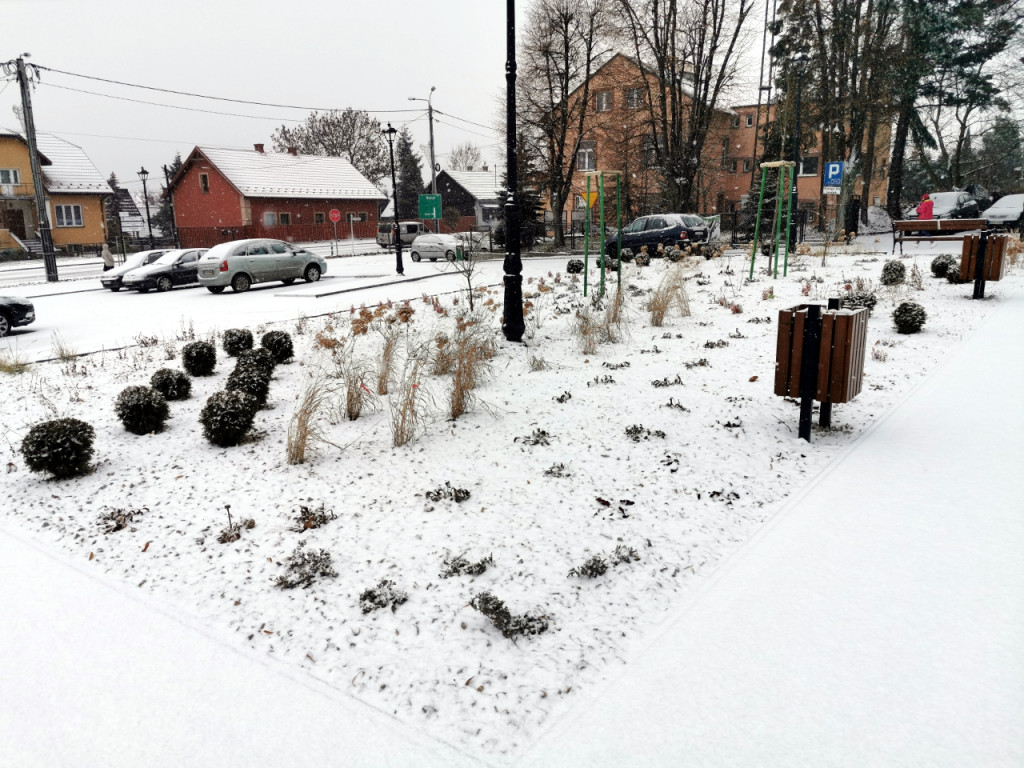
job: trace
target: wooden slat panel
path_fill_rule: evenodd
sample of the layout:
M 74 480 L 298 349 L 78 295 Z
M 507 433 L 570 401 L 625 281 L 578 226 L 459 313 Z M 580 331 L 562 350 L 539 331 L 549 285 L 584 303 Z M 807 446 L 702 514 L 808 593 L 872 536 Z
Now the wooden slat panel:
M 969 236 L 964 239 L 961 255 L 960 268 L 960 279 L 961 283 L 973 280 L 976 252 L 980 239 L 978 236 Z
M 854 330 L 851 345 L 851 367 L 849 381 L 849 386 L 845 402 L 853 400 L 861 392 L 866 354 L 868 310 L 862 308 L 854 312 L 851 319 Z
M 793 340 L 791 362 L 787 395 L 795 398 L 799 397 L 800 371 L 801 370 L 803 338 L 807 311 L 804 306 L 794 313 L 792 336 Z
M 788 382 L 791 363 L 792 347 L 792 335 L 793 313 L 791 309 L 779 310 L 775 380 L 774 394 L 778 396 L 788 396 Z
M 991 257 L 987 257 L 986 279 L 990 281 L 997 281 L 1001 280 L 1005 272 L 1005 252 L 1007 244 L 1007 237 L 1004 235 L 994 237 L 989 239 L 989 247 L 991 250 Z
M 821 317 L 822 323 L 821 341 L 819 351 L 819 362 L 815 398 L 823 402 L 827 400 L 832 373 L 833 351 L 833 334 L 835 322 L 835 312 L 824 311 Z
M 832 378 L 830 389 L 830 398 L 833 403 L 842 403 L 846 402 L 845 390 L 848 389 L 846 379 L 849 373 L 849 350 L 850 316 L 844 313 L 837 316 L 834 349 L 835 358 L 833 366 L 835 372 Z

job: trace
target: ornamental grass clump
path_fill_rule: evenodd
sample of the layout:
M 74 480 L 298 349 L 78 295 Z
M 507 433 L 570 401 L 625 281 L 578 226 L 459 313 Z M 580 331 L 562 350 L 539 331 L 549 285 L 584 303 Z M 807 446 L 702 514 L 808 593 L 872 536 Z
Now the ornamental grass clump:
M 61 418 L 34 425 L 23 440 L 20 449 L 28 467 L 33 472 L 48 473 L 56 479 L 64 479 L 87 474 L 94 451 L 95 430 L 88 423 L 72 418 Z
M 225 353 L 230 356 L 234 357 L 243 351 L 253 349 L 253 337 L 251 332 L 247 329 L 229 329 L 223 332 L 222 347 Z
M 924 309 L 921 305 L 911 302 L 902 302 L 893 313 L 893 322 L 898 332 L 902 334 L 911 334 L 918 333 L 926 322 L 927 315 Z
M 208 399 L 200 415 L 199 420 L 203 427 L 203 434 L 210 443 L 221 447 L 228 447 L 238 445 L 251 428 L 259 405 L 256 397 L 244 391 L 235 390 L 217 392 Z
M 161 432 L 169 415 L 169 409 L 165 398 L 161 393 L 150 387 L 134 385 L 124 388 L 115 400 L 115 412 L 127 431 L 139 435 Z
M 191 394 L 191 378 L 183 372 L 178 370 L 163 368 L 155 372 L 151 378 L 150 383 L 151 387 L 162 395 L 167 400 L 171 401 L 188 399 Z
M 903 284 L 906 278 L 906 267 L 901 261 L 887 261 L 883 267 L 881 272 L 880 281 L 882 285 L 893 286 Z
M 186 372 L 193 377 L 201 377 L 213 375 L 216 364 L 216 349 L 210 342 L 196 341 L 185 345 L 182 349 L 182 365 Z
M 225 387 L 226 391 L 242 391 L 256 398 L 258 407 L 265 406 L 269 392 L 270 380 L 270 374 L 263 368 L 252 366 L 241 366 L 235 368 L 228 377 Z
M 940 254 L 933 259 L 930 266 L 932 274 L 936 277 L 946 277 L 950 268 L 956 267 L 958 272 L 957 258 L 950 254 Z
M 262 336 L 261 341 L 261 348 L 269 351 L 274 357 L 276 363 L 283 363 L 290 359 L 294 356 L 294 350 L 291 337 L 287 332 L 281 331 L 269 331 Z

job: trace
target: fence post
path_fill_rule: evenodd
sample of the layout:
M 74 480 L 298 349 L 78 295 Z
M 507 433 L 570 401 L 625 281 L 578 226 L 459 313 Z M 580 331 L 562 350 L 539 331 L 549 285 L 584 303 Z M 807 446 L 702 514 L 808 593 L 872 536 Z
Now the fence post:
M 824 400 L 820 402 L 819 417 L 819 426 L 826 428 L 831 428 L 831 423 L 832 403 L 830 399 L 830 392 L 826 391 Z M 837 298 L 830 298 L 828 301 L 828 311 L 838 311 L 841 307 L 841 299 Z
M 799 437 L 811 443 L 813 399 L 816 391 L 821 329 L 820 305 L 812 304 L 808 305 L 803 334 L 799 392 L 801 397 L 799 424 Z
M 973 299 L 983 299 L 985 290 L 985 260 L 989 234 L 989 230 L 982 230 L 980 234 L 976 259 L 974 279 L 974 286 Z

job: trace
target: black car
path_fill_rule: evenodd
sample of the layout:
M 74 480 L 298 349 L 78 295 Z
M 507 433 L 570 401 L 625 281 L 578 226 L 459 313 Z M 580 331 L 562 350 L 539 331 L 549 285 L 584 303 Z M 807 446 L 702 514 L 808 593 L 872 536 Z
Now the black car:
M 15 327 L 27 325 L 35 321 L 34 305 L 28 300 L 16 297 L 6 297 L 0 296 L 0 337 L 6 337 L 11 329 Z
M 153 289 L 163 292 L 179 286 L 198 285 L 198 269 L 199 259 L 206 253 L 207 249 L 183 249 L 168 251 L 151 264 L 140 267 L 123 276 L 123 287 L 143 293 Z
M 709 231 L 706 222 L 698 216 L 691 214 L 666 213 L 640 217 L 624 227 L 621 234 L 623 249 L 630 248 L 634 254 L 640 253 L 642 246 L 647 246 L 649 255 L 656 255 L 660 244 L 666 249 L 675 246 L 683 248 L 691 244 L 703 245 L 707 242 Z M 608 238 L 605 242 L 605 253 L 613 257 L 617 256 L 618 238 Z
M 124 276 L 128 273 L 145 265 L 151 264 L 167 252 L 168 249 L 144 251 L 130 255 L 122 265 L 102 273 L 100 278 L 102 286 L 116 293 L 121 289 Z

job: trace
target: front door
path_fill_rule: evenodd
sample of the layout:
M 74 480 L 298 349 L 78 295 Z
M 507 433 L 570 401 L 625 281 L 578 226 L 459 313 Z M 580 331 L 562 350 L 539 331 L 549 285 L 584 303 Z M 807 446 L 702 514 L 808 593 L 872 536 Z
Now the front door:
M 12 208 L 3 211 L 4 228 L 8 229 L 15 236 L 22 240 L 28 239 L 25 224 L 24 210 Z

